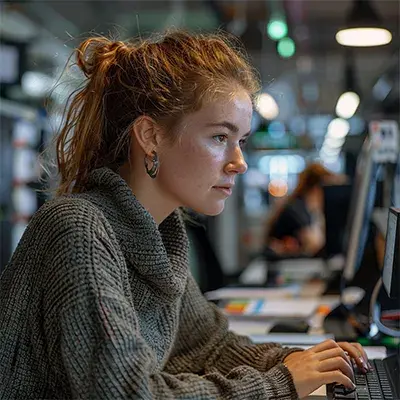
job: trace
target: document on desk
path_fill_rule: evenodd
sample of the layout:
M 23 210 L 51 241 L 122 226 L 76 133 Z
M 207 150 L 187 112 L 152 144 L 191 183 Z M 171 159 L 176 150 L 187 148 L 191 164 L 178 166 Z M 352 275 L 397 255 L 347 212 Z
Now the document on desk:
M 302 286 L 298 284 L 292 284 L 283 287 L 265 288 L 245 288 L 227 287 L 219 289 L 205 293 L 205 297 L 209 300 L 234 299 L 255 299 L 259 298 L 261 299 L 265 298 L 269 299 L 292 298 L 299 296 L 302 290 Z
M 233 299 L 231 300 L 225 300 L 218 304 L 228 317 L 232 317 L 250 319 L 277 319 L 275 320 L 299 319 L 303 320 L 311 317 L 311 316 L 316 310 L 319 304 L 319 299 L 253 299 Z
M 229 329 L 237 334 L 242 335 L 248 336 L 253 335 L 265 336 L 277 322 L 273 320 L 267 321 L 253 321 L 255 320 L 246 321 L 242 319 L 234 319 L 228 318 L 229 325 Z

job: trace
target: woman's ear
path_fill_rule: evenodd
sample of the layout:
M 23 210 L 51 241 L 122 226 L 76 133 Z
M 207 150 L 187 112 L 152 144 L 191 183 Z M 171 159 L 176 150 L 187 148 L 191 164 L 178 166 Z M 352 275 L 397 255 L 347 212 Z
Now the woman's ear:
M 155 151 L 156 151 L 161 141 L 161 128 L 153 118 L 146 116 L 139 116 L 135 121 L 133 125 L 132 132 L 138 144 L 143 151 L 147 155 L 151 155 Z

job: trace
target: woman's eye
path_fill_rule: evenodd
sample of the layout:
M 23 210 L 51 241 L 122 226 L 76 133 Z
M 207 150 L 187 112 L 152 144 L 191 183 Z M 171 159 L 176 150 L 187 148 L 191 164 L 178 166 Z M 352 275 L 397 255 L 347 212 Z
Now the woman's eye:
M 246 139 L 244 139 L 240 140 L 240 141 L 239 143 L 241 148 L 244 148 L 246 145 L 248 141 L 247 137 Z
M 222 143 L 226 141 L 227 139 L 227 135 L 217 135 L 213 137 L 217 142 Z

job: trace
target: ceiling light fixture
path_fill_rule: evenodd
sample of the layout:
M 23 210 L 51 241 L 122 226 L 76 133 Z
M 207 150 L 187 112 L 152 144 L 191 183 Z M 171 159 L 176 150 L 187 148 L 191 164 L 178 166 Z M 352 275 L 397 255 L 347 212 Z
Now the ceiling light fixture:
M 292 57 L 295 53 L 296 49 L 295 42 L 289 37 L 285 37 L 282 39 L 278 41 L 277 48 L 278 54 L 283 58 L 288 58 Z
M 283 38 L 287 35 L 288 31 L 288 27 L 286 23 L 285 19 L 283 15 L 274 15 L 268 23 L 267 26 L 267 33 L 269 37 L 273 40 L 279 40 Z
M 256 108 L 258 112 L 263 118 L 268 120 L 272 120 L 278 117 L 279 113 L 279 108 L 275 100 L 270 94 L 266 93 L 262 93 L 257 97 L 256 102 Z
M 352 117 L 355 113 L 360 103 L 360 98 L 358 94 L 351 91 L 349 91 L 344 93 L 340 96 L 335 109 L 337 116 L 341 118 L 348 119 Z
M 345 70 L 345 86 L 344 91 L 339 98 L 335 110 L 336 114 L 339 118 L 348 119 L 354 116 L 358 108 L 360 103 L 360 99 L 359 90 L 357 89 L 355 69 L 354 61 L 353 57 L 353 53 L 347 50 Z
M 336 39 L 338 43 L 344 46 L 359 47 L 369 47 L 385 45 L 391 42 L 392 38 L 392 35 L 390 31 L 384 27 L 377 14 L 373 8 L 369 0 L 354 0 L 354 3 L 346 22 L 346 26 L 339 30 L 336 35 Z
M 346 137 L 350 130 L 350 125 L 348 121 L 344 119 L 338 118 L 336 118 L 331 121 L 328 126 L 327 135 L 329 137 L 335 138 L 337 139 Z

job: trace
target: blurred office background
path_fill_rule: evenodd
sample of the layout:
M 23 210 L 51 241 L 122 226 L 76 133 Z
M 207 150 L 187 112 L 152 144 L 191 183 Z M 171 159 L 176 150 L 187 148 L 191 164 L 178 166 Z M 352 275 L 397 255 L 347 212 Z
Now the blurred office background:
M 368 131 L 370 120 L 383 119 L 399 121 L 399 2 L 390 0 L 253 0 L 247 1 L 229 0 L 99 1 L 40 1 L 28 0 L 23 2 L 0 2 L 0 145 L 0 217 L 1 229 L 0 270 L 8 260 L 31 216 L 50 195 L 40 191 L 45 183 L 39 179 L 42 175 L 37 156 L 49 143 L 60 122 L 67 96 L 79 79 L 78 71 L 70 69 L 60 85 L 58 80 L 71 53 L 79 41 L 91 33 L 117 36 L 122 39 L 139 35 L 143 37 L 171 26 L 184 27 L 192 30 L 212 31 L 220 27 L 240 37 L 262 79 L 263 89 L 253 117 L 253 134 L 246 150 L 249 169 L 227 203 L 223 215 L 206 219 L 207 234 L 226 275 L 237 275 L 262 248 L 266 217 L 271 208 L 293 191 L 299 174 L 311 160 L 320 161 L 330 170 L 353 177 L 357 158 Z M 353 36 L 356 46 L 343 45 L 337 33 L 348 25 L 362 26 L 362 22 L 386 29 L 371 35 Z

